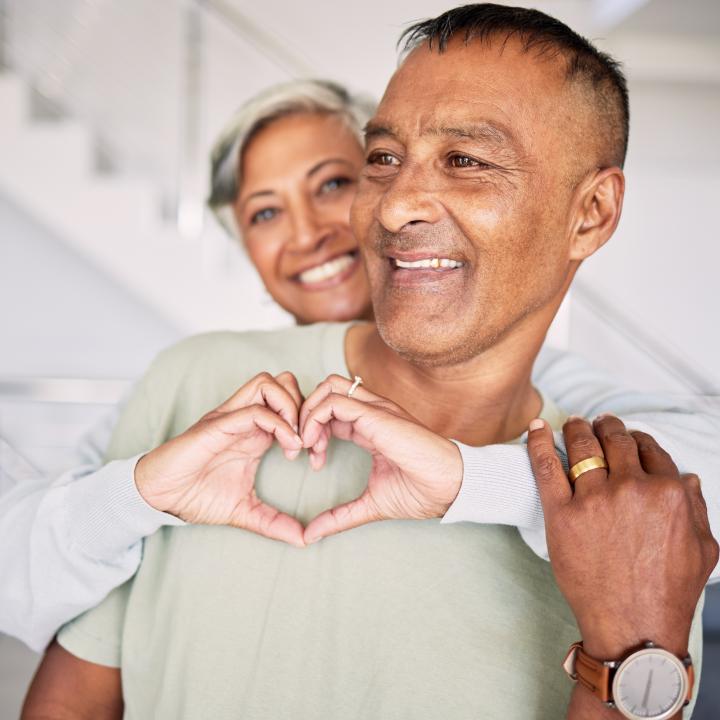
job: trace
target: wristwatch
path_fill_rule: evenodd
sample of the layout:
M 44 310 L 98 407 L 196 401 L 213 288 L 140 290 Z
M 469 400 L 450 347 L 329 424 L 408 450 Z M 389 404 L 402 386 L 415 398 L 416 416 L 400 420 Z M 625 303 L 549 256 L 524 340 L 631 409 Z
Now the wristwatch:
M 691 701 L 694 679 L 693 665 L 690 656 L 682 659 L 650 642 L 645 643 L 641 648 L 633 650 L 621 660 L 613 661 L 596 660 L 585 653 L 581 641 L 572 645 L 562 666 L 570 678 L 579 682 L 609 707 L 617 709 L 623 716 L 632 720 L 668 720 Z

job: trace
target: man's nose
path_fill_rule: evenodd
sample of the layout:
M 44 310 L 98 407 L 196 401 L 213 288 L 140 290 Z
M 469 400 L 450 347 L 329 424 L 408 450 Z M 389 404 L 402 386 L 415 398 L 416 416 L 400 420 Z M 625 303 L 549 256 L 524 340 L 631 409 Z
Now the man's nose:
M 383 194 L 377 209 L 377 218 L 383 227 L 390 232 L 397 233 L 408 225 L 421 222 L 434 224 L 439 221 L 443 213 L 443 208 L 433 187 L 432 180 L 420 165 L 403 167 L 387 186 Z
M 291 209 L 292 223 L 292 236 L 290 240 L 290 245 L 294 250 L 306 252 L 313 250 L 327 238 L 329 231 L 326 225 L 319 216 L 315 208 L 305 198 L 296 202 Z

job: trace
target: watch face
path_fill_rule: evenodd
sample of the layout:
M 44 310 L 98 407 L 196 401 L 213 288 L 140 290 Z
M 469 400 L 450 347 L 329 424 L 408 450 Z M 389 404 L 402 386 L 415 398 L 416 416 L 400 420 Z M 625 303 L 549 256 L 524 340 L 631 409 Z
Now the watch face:
M 656 648 L 648 648 L 635 653 L 625 660 L 618 669 L 613 680 L 613 698 L 618 710 L 626 717 L 635 720 L 642 718 L 651 718 L 655 720 L 664 720 L 673 716 L 683 706 L 687 693 L 687 674 L 684 666 L 680 660 L 669 652 Z

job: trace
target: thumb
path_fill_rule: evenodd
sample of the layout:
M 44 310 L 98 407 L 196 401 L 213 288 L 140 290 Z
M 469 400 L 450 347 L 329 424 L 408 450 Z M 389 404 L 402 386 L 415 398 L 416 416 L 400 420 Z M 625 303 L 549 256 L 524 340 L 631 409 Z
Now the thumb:
M 326 511 L 317 516 L 305 527 L 304 540 L 307 545 L 318 541 L 325 537 L 372 522 L 385 519 L 370 498 L 367 491 L 359 498 Z
M 572 499 L 572 488 L 556 451 L 552 429 L 546 422 L 540 419 L 535 419 L 530 423 L 527 441 L 528 451 L 531 465 L 535 478 L 544 512 L 546 516 L 556 508 Z

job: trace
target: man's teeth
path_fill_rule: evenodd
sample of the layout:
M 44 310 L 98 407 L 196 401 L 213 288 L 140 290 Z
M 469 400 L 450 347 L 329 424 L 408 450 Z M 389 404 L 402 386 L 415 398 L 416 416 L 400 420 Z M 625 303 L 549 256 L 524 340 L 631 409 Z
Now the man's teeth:
M 343 255 L 322 264 L 309 269 L 299 274 L 298 278 L 300 282 L 308 284 L 320 282 L 331 278 L 339 274 L 352 265 L 355 259 L 351 253 Z
M 459 261 L 445 258 L 428 258 L 415 261 L 403 261 L 395 258 L 395 263 L 398 268 L 408 269 L 423 268 L 450 268 L 450 269 L 462 267 L 463 263 Z

